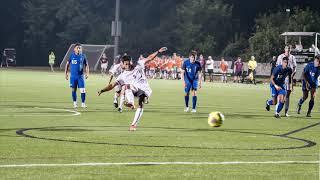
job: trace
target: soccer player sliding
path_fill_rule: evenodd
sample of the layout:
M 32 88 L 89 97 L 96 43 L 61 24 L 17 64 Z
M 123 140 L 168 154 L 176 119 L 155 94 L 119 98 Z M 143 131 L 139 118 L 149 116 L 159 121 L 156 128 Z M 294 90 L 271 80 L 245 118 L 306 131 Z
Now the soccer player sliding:
M 285 84 L 285 80 L 288 76 L 289 80 L 289 86 L 292 86 L 292 76 L 291 78 L 292 73 L 292 69 L 288 67 L 288 57 L 283 57 L 282 62 L 282 64 L 277 66 L 273 71 L 270 80 L 270 86 L 272 95 L 272 99 L 266 101 L 266 110 L 270 112 L 270 106 L 272 105 L 276 105 L 275 113 L 274 117 L 277 118 L 281 118 L 280 114 L 279 114 L 283 108 L 285 100 L 286 93 Z
M 309 117 L 311 117 L 311 112 L 313 108 L 314 104 L 314 100 L 316 95 L 316 91 L 318 87 L 318 78 L 320 74 L 320 68 L 319 66 L 320 56 L 316 56 L 313 62 L 308 63 L 306 67 L 304 69 L 303 74 L 302 87 L 303 97 L 299 100 L 298 104 L 297 113 L 300 114 L 302 105 L 304 102 L 308 97 L 308 93 L 310 92 L 310 98 L 308 111 L 306 116 Z
M 118 77 L 115 82 L 108 85 L 103 89 L 98 92 L 99 97 L 103 92 L 112 90 L 115 86 L 121 86 L 122 92 L 121 94 L 125 96 L 125 98 L 120 98 L 120 100 L 126 99 L 127 103 L 126 104 L 128 107 L 133 109 L 135 108 L 134 101 L 134 97 L 138 97 L 138 107 L 135 113 L 134 118 L 128 131 L 135 131 L 143 113 L 144 103 L 147 103 L 151 95 L 152 91 L 147 81 L 144 71 L 145 64 L 151 62 L 158 54 L 163 52 L 167 50 L 167 48 L 163 47 L 156 52 L 150 55 L 146 58 L 142 60 L 139 60 L 135 66 L 130 62 L 132 61 L 130 56 L 126 55 L 121 58 L 124 70 Z M 123 103 L 120 101 L 120 109 Z
M 82 53 L 82 47 L 80 43 L 76 43 L 74 48 L 74 52 L 70 55 L 69 59 L 66 64 L 65 69 L 65 76 L 67 81 L 69 78 L 68 71 L 69 73 L 69 66 L 70 68 L 70 86 L 72 89 L 72 94 L 73 104 L 74 108 L 77 108 L 77 88 L 79 88 L 81 95 L 82 102 L 81 107 L 85 108 L 87 107 L 85 103 L 86 93 L 85 86 L 85 82 L 84 78 L 87 79 L 89 74 L 89 66 L 87 62 L 86 56 Z M 83 70 L 85 67 L 85 76 Z
M 191 112 L 194 113 L 196 112 L 197 96 L 197 92 L 198 88 L 201 88 L 201 81 L 202 83 L 201 74 L 201 65 L 199 61 L 196 61 L 197 56 L 197 52 L 192 50 L 189 54 L 189 59 L 186 59 L 183 63 L 181 73 L 181 78 L 184 83 L 185 93 L 185 107 L 184 112 L 188 112 L 189 110 L 189 101 L 190 89 L 192 92 L 192 101 L 193 103 Z

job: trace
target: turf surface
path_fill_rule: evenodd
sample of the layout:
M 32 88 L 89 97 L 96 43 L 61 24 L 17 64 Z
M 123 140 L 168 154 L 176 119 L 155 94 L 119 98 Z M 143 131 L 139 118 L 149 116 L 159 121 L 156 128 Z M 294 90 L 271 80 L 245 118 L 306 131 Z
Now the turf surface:
M 206 83 L 199 92 L 198 99 L 199 105 L 197 114 L 183 113 L 183 94 L 182 81 L 149 80 L 153 91 L 150 104 L 146 105 L 142 119 L 136 132 L 128 132 L 128 128 L 134 115 L 134 111 L 126 110 L 120 115 L 113 107 L 112 101 L 113 93 L 106 93 L 98 97 L 95 92 L 106 84 L 108 79 L 99 75 L 91 75 L 87 81 L 87 109 L 79 108 L 75 111 L 72 107 L 71 92 L 65 79 L 63 73 L 53 73 L 38 71 L 0 69 L 0 179 L 146 179 L 191 179 L 195 178 L 204 179 L 319 179 L 319 156 L 320 128 L 319 97 L 317 97 L 312 118 L 305 118 L 308 101 L 304 104 L 301 116 L 295 113 L 296 103 L 301 95 L 301 88 L 297 87 L 293 93 L 290 112 L 291 118 L 273 119 L 274 106 L 270 113 L 264 110 L 265 100 L 270 97 L 268 85 L 256 85 Z M 65 164 L 94 163 L 130 163 L 133 162 L 240 162 L 245 164 L 220 164 L 210 165 L 178 164 L 156 165 L 141 164 L 137 165 L 61 166 Z M 225 123 L 219 128 L 210 128 L 207 124 L 207 115 L 213 111 L 221 111 L 226 117 Z M 23 164 L 57 164 L 56 166 L 16 167 L 6 167 L 2 165 L 20 165 Z M 266 164 L 248 164 L 244 162 L 271 162 Z M 285 161 L 295 161 L 296 163 L 279 163 Z M 77 116 L 76 112 L 82 113 Z

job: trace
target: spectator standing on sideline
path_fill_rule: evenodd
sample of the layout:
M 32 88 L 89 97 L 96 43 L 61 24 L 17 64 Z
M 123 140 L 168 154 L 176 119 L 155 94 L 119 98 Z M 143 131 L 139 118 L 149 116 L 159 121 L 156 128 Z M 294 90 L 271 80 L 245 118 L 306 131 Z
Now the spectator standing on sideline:
M 54 67 L 55 59 L 55 55 L 53 51 L 51 51 L 49 55 L 49 64 L 52 72 L 54 72 L 53 65 Z

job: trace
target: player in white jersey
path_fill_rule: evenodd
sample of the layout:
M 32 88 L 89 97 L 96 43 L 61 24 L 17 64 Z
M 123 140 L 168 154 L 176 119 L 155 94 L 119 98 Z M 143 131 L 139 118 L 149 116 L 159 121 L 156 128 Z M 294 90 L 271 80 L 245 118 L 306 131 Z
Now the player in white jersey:
M 117 78 L 123 71 L 123 66 L 122 62 L 117 63 L 119 64 L 116 63 L 111 67 L 109 71 L 110 79 L 108 85 L 112 83 L 111 82 L 114 77 Z M 114 107 L 117 108 L 118 108 L 118 99 L 120 96 L 121 90 L 121 86 L 117 85 L 114 89 L 115 89 L 114 100 Z
M 284 57 L 288 57 L 288 67 L 292 69 L 291 81 L 291 83 L 296 72 L 296 69 L 297 65 L 295 55 L 294 57 L 291 53 L 290 55 L 290 49 L 287 45 L 284 50 L 284 53 L 278 56 L 277 61 L 277 65 L 281 65 Z M 291 93 L 293 90 L 293 84 L 292 82 L 290 87 L 290 85 L 288 77 L 285 80 L 286 91 L 285 108 L 285 116 L 288 117 L 289 115 L 288 113 L 290 101 L 290 97 Z
M 152 91 L 147 81 L 144 71 L 144 65 L 149 62 L 153 60 L 158 54 L 163 52 L 167 50 L 167 48 L 163 47 L 156 52 L 150 55 L 146 58 L 138 62 L 136 66 L 131 63 L 131 56 L 122 56 L 122 62 L 124 67 L 124 71 L 119 75 L 116 81 L 98 92 L 98 96 L 104 92 L 111 90 L 118 85 L 120 85 L 125 94 L 125 98 L 127 102 L 127 106 L 134 109 L 134 96 L 138 98 L 138 107 L 135 113 L 134 118 L 129 129 L 131 131 L 135 131 L 138 124 L 143 113 L 143 104 L 147 102 L 151 95 Z

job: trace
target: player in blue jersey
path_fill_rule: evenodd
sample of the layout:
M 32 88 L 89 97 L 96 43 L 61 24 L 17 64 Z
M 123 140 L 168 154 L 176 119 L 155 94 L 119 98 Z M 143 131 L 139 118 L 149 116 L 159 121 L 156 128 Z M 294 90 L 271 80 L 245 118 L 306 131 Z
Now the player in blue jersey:
M 271 76 L 270 81 L 270 86 L 272 95 L 272 99 L 266 101 L 266 107 L 267 111 L 270 111 L 270 105 L 276 105 L 275 115 L 273 115 L 277 118 L 280 118 L 279 112 L 280 113 L 284 105 L 286 93 L 285 82 L 285 80 L 288 76 L 289 80 L 289 86 L 292 86 L 292 69 L 288 67 L 288 57 L 283 57 L 282 62 L 282 64 L 275 67 Z
M 89 66 L 86 57 L 82 52 L 82 47 L 80 43 L 76 43 L 74 48 L 74 52 L 71 54 L 69 59 L 67 63 L 66 62 L 65 70 L 66 80 L 68 80 L 69 79 L 69 75 L 68 74 L 70 68 L 70 87 L 72 88 L 72 98 L 73 100 L 74 108 L 77 108 L 77 88 L 79 88 L 81 94 L 81 98 L 82 102 L 81 107 L 86 108 L 85 100 L 86 96 L 85 83 L 85 79 L 87 79 L 89 75 Z M 85 68 L 85 72 L 84 74 L 84 70 Z
M 307 114 L 307 117 L 311 117 L 311 112 L 313 108 L 314 104 L 314 100 L 316 95 L 316 90 L 318 87 L 318 78 L 320 74 L 320 68 L 319 66 L 320 56 L 316 56 L 314 60 L 314 62 L 308 63 L 304 69 L 303 74 L 302 86 L 303 96 L 299 101 L 298 104 L 297 113 L 300 114 L 302 105 L 304 101 L 308 98 L 308 94 L 310 91 L 310 97 L 309 106 Z
M 189 55 L 189 59 L 186 59 L 183 63 L 182 67 L 181 76 L 182 81 L 184 81 L 185 95 L 185 110 L 183 111 L 188 112 L 189 110 L 189 99 L 190 91 L 192 91 L 193 101 L 192 111 L 191 112 L 195 113 L 196 111 L 197 97 L 197 92 L 198 88 L 201 88 L 201 66 L 200 62 L 196 61 L 197 55 L 196 51 L 191 51 Z

